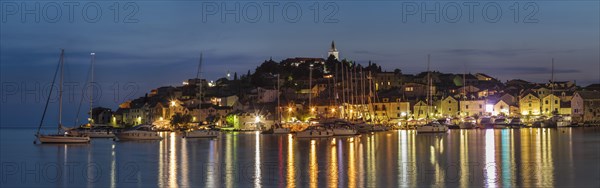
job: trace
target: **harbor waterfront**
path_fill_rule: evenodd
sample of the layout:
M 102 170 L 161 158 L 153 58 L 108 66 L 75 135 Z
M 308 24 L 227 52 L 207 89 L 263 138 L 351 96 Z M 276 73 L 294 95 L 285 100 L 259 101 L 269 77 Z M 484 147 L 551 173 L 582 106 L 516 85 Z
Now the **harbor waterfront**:
M 472 129 L 456 129 L 440 134 L 419 134 L 414 130 L 397 130 L 370 133 L 349 137 L 336 137 L 317 139 L 296 138 L 291 134 L 261 134 L 257 131 L 245 132 L 222 132 L 216 139 L 202 139 L 182 138 L 182 133 L 160 132 L 162 140 L 140 141 L 114 141 L 110 139 L 93 139 L 90 144 L 31 144 L 33 128 L 1 128 L 1 187 L 69 187 L 73 186 L 122 187 L 328 187 L 511 187 L 598 187 L 600 183 L 600 127 L 578 127 L 571 128 Z

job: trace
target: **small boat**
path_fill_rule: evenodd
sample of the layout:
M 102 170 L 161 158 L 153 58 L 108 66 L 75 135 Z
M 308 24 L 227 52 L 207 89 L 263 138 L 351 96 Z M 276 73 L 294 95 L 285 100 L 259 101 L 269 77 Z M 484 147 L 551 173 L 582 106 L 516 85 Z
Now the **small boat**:
M 163 139 L 158 133 L 158 132 L 154 130 L 152 125 L 139 125 L 127 130 L 114 134 L 119 141 L 132 140 L 159 140 Z
M 533 122 L 531 126 L 535 128 L 538 128 L 545 127 L 545 121 L 541 120 L 537 120 Z
M 389 127 L 382 124 L 376 124 L 372 126 L 372 130 L 370 131 L 375 132 L 379 132 L 388 131 L 389 129 Z
M 557 126 L 557 122 L 563 117 L 556 115 L 555 115 L 551 117 L 546 119 L 545 121 L 544 119 L 544 123 L 540 126 L 543 128 L 556 128 Z
M 112 127 L 103 125 L 94 125 L 89 127 L 91 127 L 92 128 L 80 127 L 66 130 L 67 134 L 75 136 L 88 136 L 91 138 L 112 138 L 116 135 L 113 132 Z
M 273 134 L 287 134 L 291 132 L 291 129 L 290 128 L 276 127 L 278 128 L 273 128 Z
M 311 126 L 306 129 L 300 132 L 297 132 L 296 135 L 297 138 L 323 138 L 330 137 L 334 135 L 332 130 L 324 128 L 325 127 L 319 126 Z
M 468 117 L 464 119 L 459 123 L 459 128 L 462 129 L 472 129 L 477 128 L 476 121 L 476 119 L 472 117 Z
M 444 133 L 448 131 L 448 127 L 439 123 L 438 121 L 433 121 L 431 122 L 419 127 L 417 127 L 417 133 Z
M 358 132 L 361 133 L 368 133 L 372 131 L 373 129 L 373 125 L 366 123 L 363 122 L 355 124 L 355 128 L 356 127 Z
M 510 120 L 509 125 L 510 128 L 517 128 L 515 129 L 521 128 L 525 126 L 520 118 L 514 118 Z
M 217 138 L 220 134 L 220 132 L 215 130 L 205 129 L 200 129 L 191 131 L 187 132 L 184 132 L 184 138 Z
M 460 128 L 459 125 L 453 124 L 450 119 L 447 118 L 444 118 L 436 120 L 441 124 L 446 126 L 450 129 L 458 129 Z
M 58 122 L 58 132 L 55 134 L 41 134 L 40 130 L 43 124 L 45 115 L 46 115 L 47 109 L 52 93 L 54 87 L 51 87 L 45 106 L 40 123 L 38 127 L 37 132 L 35 135 L 37 140 L 41 143 L 65 143 L 63 144 L 72 143 L 90 143 L 90 137 L 83 135 L 71 135 L 67 134 L 64 131 L 62 123 L 62 104 L 63 98 L 62 100 L 63 88 L 63 77 L 64 73 L 63 69 L 64 65 L 64 50 L 61 50 L 60 59 L 59 64 L 54 75 L 53 80 L 51 86 L 54 86 L 56 78 L 60 69 L 59 92 L 59 99 Z M 34 139 L 34 145 L 36 142 Z
M 556 123 L 557 127 L 570 127 L 572 124 L 571 120 L 570 122 L 570 117 L 563 117 L 565 116 L 558 118 Z
M 344 124 L 346 125 L 335 125 L 332 130 L 335 137 L 336 136 L 351 136 L 356 135 L 358 134 L 358 130 L 352 128 L 349 124 Z
M 479 121 L 478 125 L 480 128 L 489 129 L 493 128 L 493 123 L 491 118 L 489 117 L 483 117 L 479 119 Z
M 496 129 L 504 129 L 509 127 L 509 126 L 506 119 L 507 118 L 501 117 L 494 119 L 493 128 Z

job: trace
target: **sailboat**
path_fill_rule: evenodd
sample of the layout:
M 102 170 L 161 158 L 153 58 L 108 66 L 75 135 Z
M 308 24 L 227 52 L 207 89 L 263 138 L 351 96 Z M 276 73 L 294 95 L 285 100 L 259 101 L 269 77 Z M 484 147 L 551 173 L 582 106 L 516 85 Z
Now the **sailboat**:
M 184 135 L 185 138 L 215 138 L 219 136 L 220 132 L 215 130 L 209 129 L 195 129 L 197 130 L 193 130 L 185 132 Z M 201 69 L 203 57 L 202 53 L 201 53 L 196 77 L 198 85 L 198 109 L 200 109 L 202 102 L 202 82 L 200 78 L 201 78 Z
M 63 79 L 64 71 L 63 73 L 64 61 L 64 49 L 61 49 L 59 64 L 56 69 L 54 77 L 53 76 L 52 86 L 47 99 L 42 117 L 35 136 L 41 143 L 89 143 L 90 141 L 89 136 L 81 135 L 75 136 L 77 135 L 71 135 L 67 134 L 63 131 L 62 120 L 62 105 L 63 83 Z M 40 132 L 47 110 L 49 102 L 56 79 L 57 74 L 60 69 L 59 92 L 59 104 L 58 125 L 58 129 L 56 134 L 41 134 Z M 36 142 L 34 140 L 34 145 Z
M 89 127 L 82 126 L 77 128 L 69 129 L 66 132 L 70 135 L 86 135 L 92 138 L 111 138 L 116 137 L 112 130 L 112 126 L 96 124 L 95 123 L 92 118 L 93 114 L 93 96 L 94 92 L 93 89 L 94 77 L 94 73 L 95 53 L 91 53 L 90 82 L 89 81 L 90 95 L 90 105 L 88 121 L 89 121 Z M 83 94 L 82 97 L 83 100 Z
M 417 133 L 444 133 L 448 131 L 448 127 L 446 125 L 440 124 L 438 121 L 434 120 L 422 126 L 418 127 L 417 128 Z M 432 95 L 431 91 L 432 83 L 430 76 L 429 63 L 430 65 L 430 57 L 428 54 L 427 78 L 428 79 L 427 98 L 427 116 L 426 121 L 429 121 L 429 116 L 430 114 L 429 109 L 430 103 L 432 99 Z
M 283 127 L 283 125 L 281 122 L 281 112 L 279 108 L 280 104 L 280 82 L 279 78 L 280 76 L 281 75 L 277 74 L 277 108 L 276 110 L 278 118 L 278 123 L 274 125 L 274 126 L 272 129 L 272 133 L 275 134 L 287 134 L 291 132 L 291 129 L 286 127 Z

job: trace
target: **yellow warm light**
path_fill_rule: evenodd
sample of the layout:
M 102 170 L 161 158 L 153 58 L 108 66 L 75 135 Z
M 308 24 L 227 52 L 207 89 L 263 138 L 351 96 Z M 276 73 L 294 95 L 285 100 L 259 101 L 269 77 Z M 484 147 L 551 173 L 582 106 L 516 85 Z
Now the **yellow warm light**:
M 314 106 L 312 109 L 311 107 L 311 112 L 314 112 L 315 110 Z
M 176 102 L 175 101 L 172 101 L 170 102 L 171 106 L 174 106 L 172 107 L 176 106 Z
M 335 108 L 332 108 L 331 111 L 333 113 L 335 113 Z
M 292 108 L 290 107 L 288 107 L 288 112 L 291 112 L 292 110 Z
M 260 117 L 259 116 L 255 116 L 255 123 L 259 123 L 260 121 Z

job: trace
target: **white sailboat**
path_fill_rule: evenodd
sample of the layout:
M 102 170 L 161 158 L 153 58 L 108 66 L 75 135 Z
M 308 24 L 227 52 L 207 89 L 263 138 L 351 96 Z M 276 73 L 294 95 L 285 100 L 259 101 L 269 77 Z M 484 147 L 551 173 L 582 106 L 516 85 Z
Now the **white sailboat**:
M 297 132 L 295 136 L 298 138 L 323 138 L 330 137 L 334 135 L 333 131 L 317 125 L 318 126 L 310 126 L 306 129 L 300 132 Z
M 279 80 L 280 76 L 281 75 L 277 74 L 277 105 L 276 112 L 278 119 L 278 123 L 273 126 L 272 129 L 272 133 L 275 134 L 287 134 L 291 132 L 291 129 L 286 127 L 283 127 L 283 125 L 281 121 L 280 101 L 280 85 Z
M 116 138 L 120 141 L 133 140 L 161 140 L 162 138 L 158 133 L 158 132 L 154 130 L 152 125 L 139 125 L 137 126 L 132 128 L 115 134 Z
M 93 96 L 94 92 L 93 88 L 94 80 L 94 71 L 95 57 L 95 53 L 91 53 L 90 79 L 89 86 L 90 104 L 88 122 L 89 128 L 85 127 L 80 127 L 72 129 L 67 130 L 67 133 L 71 135 L 83 135 L 88 136 L 91 138 L 113 138 L 115 135 L 112 130 L 111 126 L 96 124 L 93 120 Z M 83 94 L 82 99 L 83 101 Z
M 188 132 L 185 132 L 183 137 L 186 138 L 215 138 L 219 136 L 220 132 L 215 130 L 207 129 L 195 129 L 197 130 L 192 130 Z M 200 109 L 202 102 L 202 82 L 200 78 L 201 78 L 201 68 L 203 60 L 203 55 L 201 52 L 196 78 L 197 79 L 199 84 L 198 87 L 198 101 L 199 99 L 198 105 L 198 109 Z
M 476 123 L 476 119 L 472 117 L 467 117 L 463 119 L 459 124 L 460 129 L 470 129 L 477 128 Z
M 64 60 L 64 49 L 62 49 L 61 52 L 59 63 L 52 81 L 52 86 L 48 96 L 42 118 L 36 134 L 36 138 L 42 143 L 89 143 L 90 139 L 88 136 L 82 135 L 79 136 L 66 134 L 63 130 L 62 121 L 62 105 L 63 83 L 63 78 L 64 72 L 63 74 Z M 49 102 L 50 97 L 52 93 L 53 86 L 55 82 L 56 76 L 60 69 L 59 93 L 59 109 L 58 130 L 56 134 L 41 134 L 40 131 L 47 109 Z M 36 142 L 34 140 L 34 145 Z
M 435 120 L 432 121 L 422 126 L 418 127 L 417 128 L 417 133 L 444 133 L 448 131 L 448 127 L 442 124 Z M 426 120 L 429 121 L 429 116 L 430 114 L 429 109 L 430 103 L 432 99 L 432 95 L 431 91 L 432 83 L 430 76 L 429 63 L 430 65 L 430 57 L 428 54 L 428 60 L 427 73 L 428 71 L 427 77 L 428 81 L 427 96 L 427 116 Z
M 194 131 L 186 132 L 184 134 L 184 138 L 217 138 L 220 134 L 220 132 L 218 131 L 207 129 L 199 129 Z

